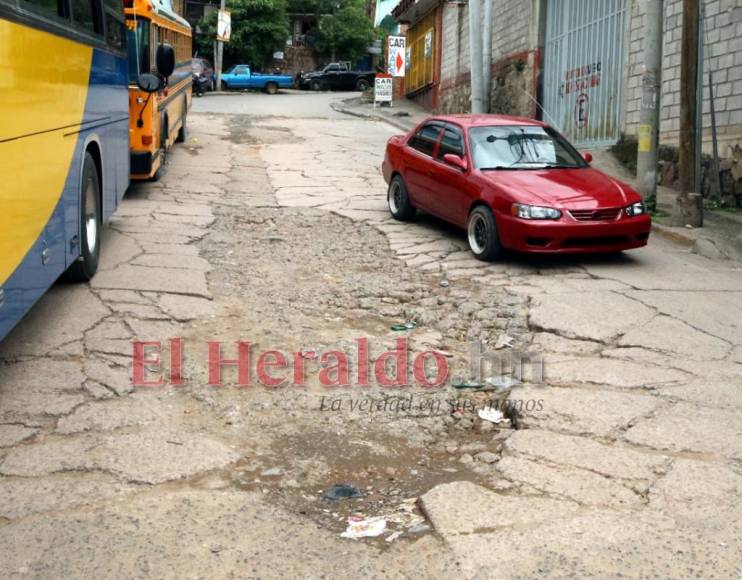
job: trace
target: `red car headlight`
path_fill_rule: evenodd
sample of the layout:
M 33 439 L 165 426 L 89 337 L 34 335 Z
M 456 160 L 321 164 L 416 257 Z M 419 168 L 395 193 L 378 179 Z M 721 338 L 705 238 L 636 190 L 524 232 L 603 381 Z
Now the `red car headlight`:
M 646 213 L 646 208 L 644 202 L 637 202 L 625 208 L 625 212 L 627 216 L 632 217 L 640 215 Z
M 560 210 L 553 208 L 538 206 L 534 206 L 517 203 L 511 205 L 511 214 L 516 217 L 523 219 L 534 220 L 555 220 L 560 218 L 562 214 Z

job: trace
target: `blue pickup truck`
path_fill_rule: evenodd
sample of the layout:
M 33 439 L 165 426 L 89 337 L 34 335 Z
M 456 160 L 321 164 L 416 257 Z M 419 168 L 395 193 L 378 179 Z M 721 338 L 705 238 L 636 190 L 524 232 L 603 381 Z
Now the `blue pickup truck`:
M 237 89 L 250 89 L 263 90 L 269 94 L 276 94 L 279 88 L 292 88 L 294 81 L 292 77 L 287 75 L 277 75 L 257 73 L 252 73 L 249 65 L 235 65 L 226 73 L 222 74 L 221 80 L 222 90 Z

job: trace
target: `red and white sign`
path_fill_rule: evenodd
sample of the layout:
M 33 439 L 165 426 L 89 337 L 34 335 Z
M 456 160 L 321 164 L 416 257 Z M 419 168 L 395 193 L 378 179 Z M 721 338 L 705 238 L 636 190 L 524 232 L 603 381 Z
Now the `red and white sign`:
M 388 36 L 388 72 L 394 77 L 404 77 L 405 73 L 406 37 L 400 36 Z

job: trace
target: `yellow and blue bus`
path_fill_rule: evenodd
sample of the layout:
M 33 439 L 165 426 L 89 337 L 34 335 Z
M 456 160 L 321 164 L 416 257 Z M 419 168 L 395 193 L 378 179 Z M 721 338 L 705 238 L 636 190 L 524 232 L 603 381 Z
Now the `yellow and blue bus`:
M 114 212 L 128 187 L 130 172 L 128 78 L 125 19 L 122 0 L 0 0 L 0 233 L 0 340 L 5 336 L 38 299 L 65 272 L 74 279 L 89 280 L 97 270 L 101 241 L 101 224 Z
M 191 65 L 192 47 L 192 37 L 190 24 L 173 10 L 170 0 L 124 0 L 128 39 L 131 158 L 131 178 L 135 180 L 156 180 L 167 152 L 175 143 L 185 141 L 187 114 L 191 106 L 192 69 Z M 139 81 L 142 74 L 155 74 L 163 80 L 162 86 L 155 92 L 146 92 Z

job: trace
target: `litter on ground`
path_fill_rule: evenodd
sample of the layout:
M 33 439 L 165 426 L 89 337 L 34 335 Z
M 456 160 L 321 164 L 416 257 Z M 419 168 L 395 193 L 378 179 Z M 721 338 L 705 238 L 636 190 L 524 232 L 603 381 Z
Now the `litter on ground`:
M 354 517 L 349 517 L 347 529 L 341 535 L 341 537 L 355 539 L 365 537 L 375 537 L 384 533 L 386 529 L 386 520 L 382 517 L 374 517 L 365 519 Z
M 478 416 L 482 419 L 493 423 L 498 424 L 506 420 L 503 413 L 497 409 L 493 407 L 486 407 L 478 411 Z

